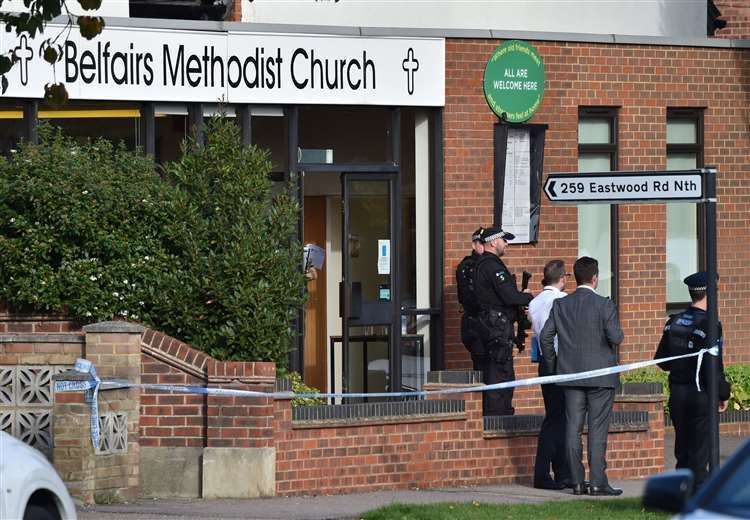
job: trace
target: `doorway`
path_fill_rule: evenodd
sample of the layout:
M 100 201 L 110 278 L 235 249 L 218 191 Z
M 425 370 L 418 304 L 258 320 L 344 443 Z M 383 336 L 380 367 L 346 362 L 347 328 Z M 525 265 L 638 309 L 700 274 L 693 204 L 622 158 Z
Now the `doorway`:
M 431 177 L 431 119 L 427 110 L 374 108 L 363 110 L 324 108 L 299 110 L 299 142 L 290 139 L 300 161 L 291 167 L 300 173 L 304 208 L 302 225 L 304 244 L 313 243 L 324 249 L 326 258 L 317 278 L 308 282 L 308 301 L 304 310 L 300 362 L 306 384 L 331 392 L 380 392 L 422 389 L 441 336 L 439 298 L 442 287 L 441 242 L 434 237 L 435 207 L 443 190 Z

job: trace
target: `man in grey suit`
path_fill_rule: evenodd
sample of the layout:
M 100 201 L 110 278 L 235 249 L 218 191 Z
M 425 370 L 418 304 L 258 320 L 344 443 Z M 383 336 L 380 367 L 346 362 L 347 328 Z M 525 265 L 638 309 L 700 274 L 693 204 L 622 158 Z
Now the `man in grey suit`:
M 554 302 L 550 315 L 540 335 L 540 346 L 545 363 L 557 374 L 570 374 L 609 367 L 617 364 L 616 348 L 623 340 L 624 336 L 620 326 L 615 305 L 609 298 L 602 297 L 595 292 L 598 282 L 598 261 L 589 257 L 581 257 L 574 263 L 574 273 L 578 287 L 575 292 Z M 606 452 L 608 432 L 618 375 L 614 374 L 557 384 L 564 387 L 566 427 L 565 436 L 566 450 L 573 486 L 573 493 L 577 495 L 583 494 L 615 496 L 622 494 L 622 490 L 613 488 L 609 485 L 606 475 Z M 588 455 L 590 474 L 590 489 L 585 485 L 582 458 L 582 429 L 588 412 Z M 554 347 L 555 335 L 558 339 L 557 354 Z

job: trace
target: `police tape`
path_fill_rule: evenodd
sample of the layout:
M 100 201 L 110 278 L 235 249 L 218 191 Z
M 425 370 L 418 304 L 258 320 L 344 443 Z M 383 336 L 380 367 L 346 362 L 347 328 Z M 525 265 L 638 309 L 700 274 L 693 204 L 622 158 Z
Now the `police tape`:
M 692 357 L 698 357 L 696 371 L 696 385 L 700 392 L 699 376 L 704 354 L 719 355 L 719 347 L 714 347 L 687 354 L 602 368 L 593 370 L 569 374 L 542 376 L 493 384 L 464 387 L 451 387 L 425 391 L 353 393 L 331 393 L 317 392 L 295 393 L 290 391 L 280 392 L 267 392 L 221 388 L 211 388 L 195 385 L 174 385 L 143 383 L 133 383 L 123 380 L 101 380 L 96 374 L 95 368 L 90 362 L 80 359 L 76 362 L 75 371 L 91 376 L 86 380 L 61 380 L 55 381 L 54 389 L 56 393 L 82 391 L 86 392 L 86 401 L 91 407 L 91 429 L 93 446 L 98 449 L 100 435 L 98 420 L 98 390 L 137 389 L 202 395 L 232 397 L 295 398 L 366 398 L 383 397 L 394 398 L 481 392 L 547 384 L 563 383 L 622 373 L 659 364 Z

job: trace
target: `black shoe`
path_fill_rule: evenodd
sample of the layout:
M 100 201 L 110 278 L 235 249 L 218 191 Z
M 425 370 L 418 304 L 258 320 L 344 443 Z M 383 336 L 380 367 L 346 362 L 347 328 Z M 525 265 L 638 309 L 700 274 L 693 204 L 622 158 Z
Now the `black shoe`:
M 593 496 L 618 496 L 622 494 L 624 490 L 612 487 L 608 484 L 602 486 L 592 486 L 589 491 L 589 494 Z
M 573 492 L 573 495 L 584 495 L 588 493 L 589 491 L 589 487 L 584 484 L 579 484 L 581 483 L 577 484 L 574 484 L 572 488 Z
M 538 482 L 534 482 L 533 487 L 538 489 L 555 490 L 561 490 L 566 488 L 565 484 L 556 482 L 552 479 L 544 481 Z
M 571 481 L 566 480 L 561 483 L 568 489 L 572 489 L 575 487 L 575 483 Z M 584 480 L 583 483 L 584 488 L 588 488 L 590 486 L 589 481 Z

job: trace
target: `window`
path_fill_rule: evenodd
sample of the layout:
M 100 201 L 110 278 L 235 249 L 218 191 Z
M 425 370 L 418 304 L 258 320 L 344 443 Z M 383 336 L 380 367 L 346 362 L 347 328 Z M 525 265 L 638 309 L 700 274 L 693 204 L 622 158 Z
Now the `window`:
M 681 308 L 689 301 L 689 295 L 682 281 L 688 275 L 699 270 L 702 264 L 700 250 L 698 205 L 694 203 L 672 203 L 667 205 L 666 257 L 667 308 Z M 703 127 L 701 109 L 667 109 L 667 170 L 680 170 L 700 168 L 703 164 Z
M 598 292 L 602 295 L 611 297 L 617 302 L 616 293 L 617 249 L 616 245 L 617 235 L 615 227 L 617 223 L 617 206 L 601 205 L 578 205 L 578 256 L 591 256 L 599 261 L 599 283 Z M 617 169 L 617 108 L 579 108 L 578 141 L 578 171 L 583 173 L 612 171 Z

